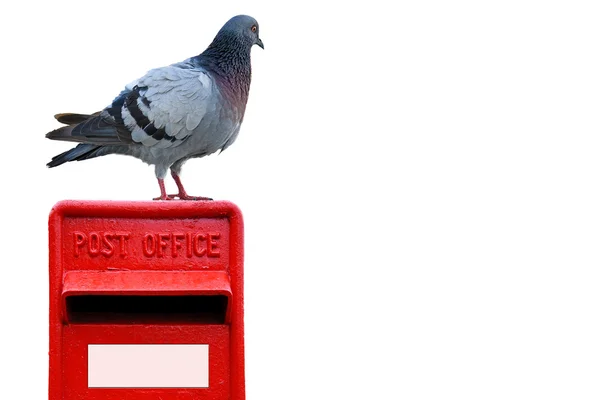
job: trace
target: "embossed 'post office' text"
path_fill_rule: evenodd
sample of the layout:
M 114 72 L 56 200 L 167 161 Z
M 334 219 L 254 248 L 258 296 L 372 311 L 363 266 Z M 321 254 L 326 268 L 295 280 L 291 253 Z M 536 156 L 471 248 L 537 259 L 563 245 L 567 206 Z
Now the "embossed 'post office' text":
M 221 236 L 219 232 L 147 232 L 139 238 L 134 236 L 131 232 L 98 231 L 90 232 L 74 231 L 73 236 L 73 254 L 76 258 L 86 255 L 92 257 L 102 256 L 108 258 L 115 256 L 126 257 L 130 254 L 130 246 L 137 246 L 143 256 L 160 258 L 167 257 L 175 258 L 180 257 L 202 257 L 217 258 L 221 257 L 219 240 Z

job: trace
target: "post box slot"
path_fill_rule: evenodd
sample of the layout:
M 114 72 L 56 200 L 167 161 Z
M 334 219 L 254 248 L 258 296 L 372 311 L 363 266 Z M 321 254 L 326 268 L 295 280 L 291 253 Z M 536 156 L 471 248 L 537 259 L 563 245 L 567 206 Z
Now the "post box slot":
M 228 298 L 224 295 L 153 295 L 149 296 L 129 295 L 73 295 L 65 297 L 67 320 L 71 323 L 135 324 L 140 323 L 190 323 L 223 324 L 226 320 Z

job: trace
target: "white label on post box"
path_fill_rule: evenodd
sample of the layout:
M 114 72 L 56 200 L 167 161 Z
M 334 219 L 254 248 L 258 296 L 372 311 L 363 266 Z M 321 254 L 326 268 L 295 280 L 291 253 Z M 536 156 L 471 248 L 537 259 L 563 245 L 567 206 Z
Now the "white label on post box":
M 208 345 L 182 345 L 178 344 L 160 345 L 143 345 L 88 345 L 88 387 L 93 388 L 207 388 L 209 374 Z

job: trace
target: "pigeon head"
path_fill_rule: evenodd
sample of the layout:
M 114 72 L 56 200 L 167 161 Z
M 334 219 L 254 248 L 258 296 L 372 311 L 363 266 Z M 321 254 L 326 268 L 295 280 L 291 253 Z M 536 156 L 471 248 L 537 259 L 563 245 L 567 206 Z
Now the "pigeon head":
M 204 52 L 190 60 L 196 64 L 208 71 L 218 84 L 221 93 L 243 114 L 248 97 L 251 79 L 251 49 L 255 44 L 264 49 L 263 43 L 259 37 L 259 29 L 257 21 L 252 17 L 244 15 L 239 15 L 230 19 L 219 31 L 212 42 Z
M 252 17 L 245 15 L 239 15 L 230 19 L 220 30 L 214 40 L 213 44 L 219 43 L 223 41 L 231 43 L 233 41 L 250 49 L 255 44 L 264 49 L 264 45 L 259 37 L 259 27 L 257 21 Z

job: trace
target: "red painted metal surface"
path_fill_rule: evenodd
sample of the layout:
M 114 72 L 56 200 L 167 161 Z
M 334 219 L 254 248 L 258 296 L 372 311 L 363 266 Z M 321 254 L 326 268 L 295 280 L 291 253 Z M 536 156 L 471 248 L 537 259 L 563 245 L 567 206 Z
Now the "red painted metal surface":
M 236 206 L 228 202 L 127 202 L 63 201 L 54 206 L 49 219 L 50 273 L 50 341 L 49 400 L 128 400 L 245 399 L 243 300 L 243 225 L 241 213 Z M 209 344 L 209 388 L 88 388 L 88 348 L 89 344 Z

